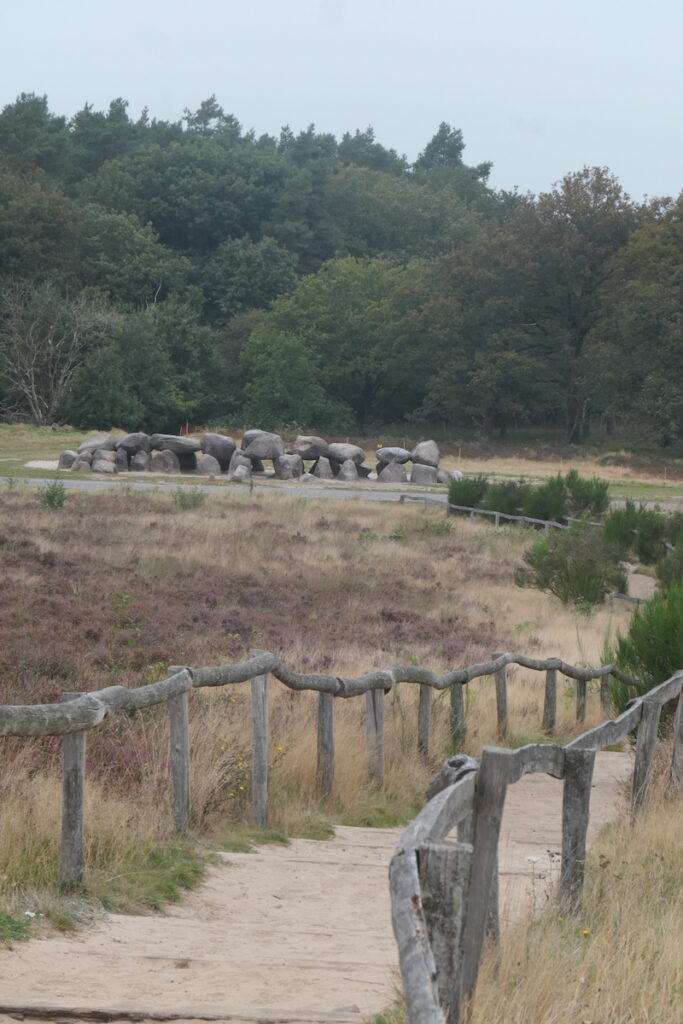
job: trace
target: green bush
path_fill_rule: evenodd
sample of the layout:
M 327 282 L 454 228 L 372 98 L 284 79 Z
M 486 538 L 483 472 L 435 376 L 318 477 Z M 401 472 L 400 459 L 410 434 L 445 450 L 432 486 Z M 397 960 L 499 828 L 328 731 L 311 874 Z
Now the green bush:
M 619 560 L 619 551 L 615 546 L 605 541 L 601 530 L 587 525 L 576 524 L 569 530 L 554 530 L 539 538 L 536 542 L 524 555 L 524 560 L 529 568 L 519 568 L 515 574 L 515 582 L 520 586 L 531 587 L 554 594 L 565 604 L 583 605 L 591 607 L 601 601 L 606 593 L 613 591 L 624 592 L 626 588 L 626 577 Z
M 38 500 L 40 505 L 45 508 L 56 509 L 60 509 L 64 507 L 67 499 L 67 491 L 64 485 L 58 481 L 53 481 L 40 489 Z
M 611 686 L 612 699 L 618 711 L 623 711 L 628 701 L 634 697 L 645 693 L 654 686 L 664 681 L 683 667 L 683 582 L 670 585 L 667 596 L 657 595 L 650 601 L 638 607 L 631 618 L 627 635 L 618 637 L 610 652 L 610 658 L 622 671 L 634 679 L 634 683 L 627 683 L 613 679 Z
M 656 572 L 661 592 L 667 594 L 671 586 L 683 583 L 683 540 L 679 539 L 673 549 L 669 551 L 657 564 Z
M 179 485 L 173 492 L 173 500 L 176 506 L 183 510 L 192 510 L 198 508 L 203 505 L 207 497 L 206 493 L 201 491 L 196 487 L 187 488 Z
M 567 492 L 563 478 L 560 474 L 549 479 L 542 485 L 530 487 L 526 495 L 524 503 L 524 514 L 530 517 L 548 521 L 560 522 L 567 515 Z
M 476 476 L 465 476 L 461 479 L 451 481 L 448 492 L 448 501 L 452 504 L 464 506 L 468 508 L 479 508 L 488 486 L 488 478 L 484 475 L 480 474 Z
M 679 513 L 672 515 L 665 514 L 658 508 L 650 508 L 642 504 L 637 506 L 629 499 L 624 508 L 612 510 L 606 520 L 604 530 L 606 539 L 618 545 L 623 557 L 630 555 L 634 556 L 643 563 L 652 564 L 659 562 L 665 549 L 665 543 L 675 544 L 678 539 L 683 537 L 683 518 Z
M 609 483 L 596 477 L 589 478 L 582 478 L 576 470 L 571 470 L 565 475 L 564 482 L 567 493 L 570 513 L 573 517 L 580 518 L 588 515 L 596 517 L 605 513 L 609 507 Z
M 506 480 L 488 485 L 482 500 L 481 507 L 511 515 L 521 515 L 527 491 L 531 486 L 523 481 Z

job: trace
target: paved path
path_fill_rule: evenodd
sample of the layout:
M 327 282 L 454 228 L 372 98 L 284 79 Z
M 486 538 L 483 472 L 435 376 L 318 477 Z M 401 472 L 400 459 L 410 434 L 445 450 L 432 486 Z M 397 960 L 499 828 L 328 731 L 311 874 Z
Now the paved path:
M 294 840 L 289 847 L 263 846 L 252 854 L 224 855 L 229 864 L 212 866 L 202 886 L 164 916 L 111 915 L 74 937 L 48 937 L 0 951 L 0 1008 L 24 1007 L 24 1020 L 34 1020 L 29 1008 L 52 1007 L 60 1021 L 72 1020 L 74 1008 L 124 1011 L 149 1021 L 153 1014 L 195 1020 L 211 1016 L 238 1021 L 287 1022 L 357 1022 L 390 1006 L 398 980 L 396 949 L 391 930 L 387 867 L 401 830 L 340 827 L 331 841 Z M 500 849 L 503 923 L 512 921 L 527 907 L 537 907 L 546 900 L 547 886 L 557 877 L 561 819 L 561 783 L 546 776 L 533 775 L 509 788 Z M 623 782 L 632 769 L 628 754 L 598 754 L 592 800 L 590 837 L 623 808 Z

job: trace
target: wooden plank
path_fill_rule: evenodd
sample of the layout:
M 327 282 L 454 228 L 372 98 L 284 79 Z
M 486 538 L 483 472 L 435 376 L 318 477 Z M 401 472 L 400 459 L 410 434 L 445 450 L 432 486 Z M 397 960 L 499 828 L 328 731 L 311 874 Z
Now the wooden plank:
M 611 711 L 612 705 L 610 687 L 610 676 L 603 676 L 600 681 L 600 702 L 601 710 L 607 714 Z
M 445 1018 L 440 1006 L 438 988 L 436 982 L 436 967 L 428 936 L 427 926 L 422 906 L 416 851 L 411 850 L 394 855 L 389 871 L 393 928 L 398 948 L 400 970 L 405 997 L 408 1024 L 445 1024 Z
M 83 882 L 85 861 L 84 852 L 84 815 L 86 731 L 65 734 L 62 741 L 63 763 L 63 790 L 62 823 L 59 876 L 60 889 L 67 891 L 79 888 Z M 65 703 L 82 697 L 82 693 L 66 692 L 61 696 Z
M 561 865 L 559 898 L 562 906 L 570 912 L 576 912 L 580 906 L 583 887 L 587 830 L 589 821 L 590 799 L 596 750 L 578 750 L 565 751 L 565 777 L 563 793 L 562 858 Z
M 368 772 L 370 779 L 381 784 L 384 776 L 384 691 L 380 689 L 371 689 L 366 692 L 366 720 L 368 744 Z
M 498 738 L 506 738 L 508 727 L 507 680 L 507 665 L 504 665 L 495 672 L 495 683 Z M 494 659 L 502 657 L 504 652 L 494 652 L 493 657 Z
M 472 996 L 476 983 L 485 933 L 491 927 L 489 905 L 493 900 L 494 877 L 497 873 L 498 842 L 507 787 L 509 761 L 502 751 L 485 748 L 482 754 L 479 771 L 476 780 L 473 807 L 474 826 L 473 835 L 473 850 L 469 889 L 462 938 L 462 999 L 466 1001 Z
M 619 742 L 636 729 L 641 719 L 643 702 L 639 697 L 633 701 L 630 706 L 615 719 L 601 724 L 575 738 L 564 749 L 593 749 L 600 750 Z
M 642 716 L 638 730 L 636 747 L 631 806 L 631 817 L 635 817 L 645 804 L 647 797 L 652 771 L 652 765 L 656 744 L 658 727 L 661 711 L 661 704 L 653 702 L 646 698 L 643 702 Z
M 177 833 L 184 834 L 189 830 L 191 810 L 190 738 L 189 731 L 189 694 L 185 692 L 172 697 L 167 701 L 170 731 L 170 753 L 172 776 L 174 812 L 174 825 Z
M 326 798 L 330 796 L 334 780 L 335 761 L 334 706 L 335 697 L 331 694 L 320 691 L 318 699 L 317 732 L 317 784 L 320 795 Z
M 576 721 L 582 723 L 585 721 L 587 697 L 587 682 L 584 680 L 576 680 Z
M 460 1024 L 461 963 L 460 940 L 468 887 L 472 853 L 472 846 L 443 841 L 421 845 L 417 852 L 417 859 L 422 905 L 436 968 L 436 979 L 439 999 L 447 1024 Z
M 267 822 L 269 742 L 268 686 L 268 675 L 259 675 L 251 679 L 252 733 L 252 822 L 263 827 Z M 252 657 L 263 652 L 252 651 Z
M 431 719 L 432 688 L 424 684 L 420 684 L 419 691 L 418 716 L 418 751 L 425 759 L 429 754 L 429 750 Z
M 450 687 L 450 728 L 453 748 L 456 752 L 465 739 L 466 731 L 464 691 L 464 686 L 460 683 L 455 682 Z
M 475 773 L 471 772 L 457 782 L 438 793 L 406 828 L 402 834 L 396 849 L 397 853 L 416 848 L 426 842 L 441 840 L 464 818 L 471 815 L 475 785 Z
M 671 782 L 674 787 L 683 787 L 683 691 L 678 700 L 674 721 L 673 734 L 673 743 L 671 773 Z
M 546 673 L 544 703 L 542 726 L 543 732 L 551 736 L 555 730 L 556 720 L 557 686 L 557 670 L 554 668 L 547 668 Z

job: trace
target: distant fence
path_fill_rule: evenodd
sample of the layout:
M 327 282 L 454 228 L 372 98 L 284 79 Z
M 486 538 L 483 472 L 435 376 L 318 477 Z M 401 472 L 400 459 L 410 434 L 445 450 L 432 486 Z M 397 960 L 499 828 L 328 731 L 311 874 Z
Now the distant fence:
M 596 753 L 637 731 L 630 812 L 635 816 L 646 802 L 662 706 L 676 699 L 671 777 L 674 785 L 683 785 L 683 670 L 665 682 L 631 701 L 623 713 L 581 735 L 565 746 L 533 744 L 514 750 L 485 747 L 479 762 L 466 758 L 452 758 L 442 769 L 440 782 L 445 785 L 406 829 L 391 862 L 390 879 L 393 924 L 397 941 L 409 1024 L 460 1024 L 462 1008 L 474 993 L 485 935 L 498 936 L 498 843 L 507 787 L 528 773 L 542 772 L 563 780 L 562 849 L 559 895 L 561 907 L 570 913 L 579 909 L 582 892 L 591 788 Z M 444 839 L 457 825 L 458 843 Z
M 604 527 L 604 523 L 574 518 L 569 516 L 563 517 L 567 522 L 561 523 L 554 520 L 544 520 L 522 515 L 515 515 L 481 508 L 457 505 L 437 498 L 424 495 L 415 495 L 401 494 L 398 500 L 400 504 L 407 501 L 420 502 L 426 504 L 438 504 L 445 507 L 449 515 L 456 512 L 469 513 L 470 518 L 479 515 L 491 518 L 496 526 L 504 522 L 519 522 L 523 524 L 543 527 L 547 533 L 552 528 L 563 530 L 568 530 L 573 522 L 600 528 Z
M 0 706 L 0 736 L 63 735 L 63 804 L 60 881 L 65 889 L 81 884 L 84 872 L 84 799 L 87 731 L 103 724 L 107 718 L 120 711 L 131 712 L 166 703 L 170 721 L 170 753 L 175 828 L 180 834 L 189 828 L 191 804 L 189 717 L 189 692 L 196 687 L 215 687 L 251 681 L 252 723 L 252 819 L 262 825 L 267 819 L 269 723 L 269 673 L 293 690 L 318 692 L 317 733 L 317 776 L 320 795 L 329 796 L 334 781 L 335 741 L 334 715 L 335 699 L 365 696 L 370 778 L 381 783 L 384 772 L 384 697 L 399 682 L 419 684 L 417 743 L 420 754 L 428 755 L 432 714 L 432 691 L 450 690 L 450 726 L 455 746 L 463 740 L 467 727 L 463 687 L 477 677 L 494 676 L 498 731 L 502 739 L 508 731 L 507 666 L 513 664 L 545 673 L 542 729 L 551 736 L 555 728 L 558 672 L 576 681 L 576 720 L 584 721 L 588 681 L 599 678 L 602 708 L 609 708 L 609 676 L 629 681 L 613 664 L 590 668 L 570 665 L 558 658 L 536 659 L 523 655 L 497 652 L 489 661 L 439 674 L 417 666 L 395 666 L 369 672 L 354 678 L 292 672 L 273 652 L 254 651 L 251 658 L 241 664 L 202 668 L 170 667 L 169 678 L 134 689 L 113 686 L 87 693 L 64 693 L 62 703 L 24 706 Z

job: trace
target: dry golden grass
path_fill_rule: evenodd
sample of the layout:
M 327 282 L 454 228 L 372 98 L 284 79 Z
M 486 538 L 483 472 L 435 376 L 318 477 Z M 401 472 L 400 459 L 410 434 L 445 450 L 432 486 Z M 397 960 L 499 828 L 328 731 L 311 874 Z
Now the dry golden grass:
M 509 1024 L 675 1024 L 683 1018 L 683 885 L 683 797 L 679 794 L 664 793 L 661 777 L 659 791 L 633 828 L 626 820 L 604 831 L 590 853 L 583 909 L 577 916 L 565 918 L 550 908 L 540 917 L 508 932 L 498 948 L 489 950 L 483 962 L 469 1024 L 492 1024 L 504 1019 Z
M 168 494 L 70 494 L 64 510 L 42 509 L 29 492 L 19 488 L 0 493 L 0 510 L 13 529 L 0 536 L 0 563 L 7 585 L 0 599 L 0 663 L 4 704 L 59 700 L 60 690 L 92 690 L 111 683 L 138 685 L 162 677 L 168 664 L 206 665 L 240 661 L 255 647 L 273 650 L 297 670 L 353 675 L 392 663 L 419 663 L 440 671 L 482 660 L 501 649 L 588 664 L 599 664 L 606 632 L 629 620 L 627 607 L 579 616 L 550 596 L 514 587 L 513 571 L 534 534 L 461 519 L 445 520 L 440 509 L 229 492 L 211 496 L 199 510 L 181 512 Z M 391 824 L 414 814 L 431 772 L 450 752 L 447 694 L 435 696 L 431 756 L 426 762 L 416 757 L 417 688 L 403 683 L 386 701 L 386 773 L 383 788 L 368 786 L 363 699 L 336 702 L 336 774 L 332 797 L 322 806 L 315 790 L 315 694 L 292 692 L 272 682 L 270 819 L 281 831 L 316 833 L 324 820 Z M 160 708 L 130 719 L 120 716 L 88 734 L 90 883 L 127 862 L 130 846 L 169 836 L 168 718 Z M 248 685 L 192 693 L 193 827 L 197 834 L 219 834 L 227 822 L 248 821 L 251 741 Z M 51 865 L 36 874 L 48 885 L 54 878 L 58 833 L 58 742 L 6 742 L 2 756 L 6 788 L 0 807 L 0 891 L 6 897 L 29 885 L 30 864 Z M 543 678 L 540 674 L 510 669 L 510 742 L 519 743 L 540 737 Z M 467 686 L 467 751 L 476 754 L 484 744 L 497 741 L 492 679 L 481 679 Z M 575 734 L 573 686 L 559 695 L 557 739 Z M 598 694 L 590 693 L 587 727 L 600 718 Z

